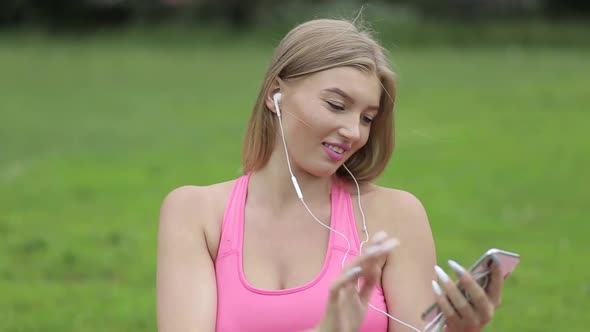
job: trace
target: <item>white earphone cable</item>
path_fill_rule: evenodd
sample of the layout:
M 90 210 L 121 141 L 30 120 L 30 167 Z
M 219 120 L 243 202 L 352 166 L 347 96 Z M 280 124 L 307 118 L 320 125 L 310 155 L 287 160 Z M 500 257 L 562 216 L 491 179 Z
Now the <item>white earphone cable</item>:
M 289 173 L 290 173 L 292 177 L 294 177 L 291 166 L 290 162 L 287 148 L 285 138 L 284 131 L 282 123 L 282 119 L 281 112 L 279 106 L 278 101 L 280 98 L 280 94 L 278 94 L 278 98 L 276 93 L 273 99 L 274 103 L 277 113 L 277 115 L 279 119 L 279 124 L 281 132 L 282 140 L 285 152 L 288 167 Z
M 281 113 L 279 107 L 277 98 L 274 98 L 275 106 L 277 110 L 277 114 L 279 119 L 279 124 L 281 132 L 281 135 L 286 157 L 289 172 L 294 186 L 297 192 L 299 198 L 310 215 L 321 225 L 329 230 L 334 232 L 340 236 L 346 241 L 347 245 L 347 250 L 342 260 L 341 265 L 343 267 L 347 257 L 350 250 L 350 243 L 346 236 L 322 222 L 314 215 L 307 205 L 303 199 L 303 195 L 298 185 L 294 174 L 293 174 L 287 149 L 282 121 Z
M 299 198 L 308 212 L 319 224 L 342 237 L 347 242 L 347 250 L 345 253 L 341 262 L 341 267 L 343 268 L 347 257 L 351 248 L 350 243 L 346 236 L 322 222 L 314 215 L 305 202 L 303 198 L 303 194 L 292 171 L 283 128 L 281 114 L 278 102 L 281 98 L 281 94 L 275 94 L 273 99 L 279 121 L 280 130 L 289 172 L 291 176 L 291 180 Z M 363 245 L 369 241 L 369 233 L 366 224 L 366 220 L 364 212 L 362 208 L 360 196 L 360 188 L 356 179 L 350 170 L 349 170 L 344 163 L 343 166 L 353 179 L 356 186 L 359 209 L 362 217 L 363 229 L 366 239 L 361 242 L 359 256 L 362 252 Z M 423 332 L 418 329 L 394 317 L 388 313 L 376 307 L 369 303 L 368 305 L 373 309 L 383 314 L 397 322 L 418 332 Z M 357 289 L 358 287 L 358 281 L 357 283 Z
M 362 254 L 362 249 L 363 244 L 368 242 L 369 238 L 368 228 L 367 230 L 365 215 L 362 206 L 360 196 L 360 188 L 356 179 L 350 170 L 349 170 L 344 163 L 343 166 L 348 173 L 349 173 L 353 180 L 356 186 L 357 190 L 357 196 L 359 208 L 362 217 L 363 227 L 364 231 L 366 235 L 366 240 L 361 243 L 360 250 L 361 252 L 358 254 Z M 406 323 L 398 319 L 386 312 L 376 307 L 369 303 L 369 307 L 387 316 L 397 322 L 418 332 L 422 332 L 413 326 Z

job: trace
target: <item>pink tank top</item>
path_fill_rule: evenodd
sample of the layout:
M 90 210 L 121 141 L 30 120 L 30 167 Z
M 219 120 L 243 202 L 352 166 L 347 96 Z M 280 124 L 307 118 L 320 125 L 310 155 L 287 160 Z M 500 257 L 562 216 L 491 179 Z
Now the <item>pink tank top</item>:
M 293 288 L 281 290 L 269 290 L 256 288 L 248 283 L 243 272 L 242 257 L 245 205 L 250 173 L 237 179 L 231 192 L 224 216 L 218 253 L 215 266 L 217 289 L 217 309 L 216 332 L 233 332 L 237 331 L 248 332 L 291 332 L 302 331 L 316 327 L 323 317 L 326 307 L 329 289 L 332 282 L 341 272 L 341 262 L 347 248 L 345 239 L 330 231 L 328 247 L 323 267 L 317 276 L 307 284 Z M 356 228 L 350 194 L 334 181 L 331 193 L 331 226 L 349 239 L 351 247 L 347 261 L 358 255 L 360 244 Z M 388 317 L 369 307 L 360 331 L 386 332 L 388 327 Z M 378 286 L 374 291 L 370 303 L 381 310 L 388 311 L 382 289 Z

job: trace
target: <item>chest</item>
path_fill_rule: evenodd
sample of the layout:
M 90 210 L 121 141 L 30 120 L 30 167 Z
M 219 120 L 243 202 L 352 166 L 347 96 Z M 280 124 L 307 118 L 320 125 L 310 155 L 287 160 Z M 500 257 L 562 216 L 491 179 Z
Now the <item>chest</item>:
M 275 290 L 289 289 L 308 284 L 319 275 L 326 261 L 329 241 L 342 241 L 339 236 L 319 223 L 301 206 L 294 207 L 290 212 L 279 215 L 273 214 L 267 209 L 257 209 L 255 204 L 246 205 L 244 215 L 240 267 L 247 281 L 251 286 L 262 289 Z M 349 227 L 356 229 L 356 234 L 347 234 L 350 244 L 354 249 L 356 241 L 353 237 L 357 236 L 359 242 L 365 241 L 362 218 L 355 198 L 351 203 L 349 215 L 354 217 L 348 219 Z M 213 240 L 207 241 L 212 259 L 216 261 L 221 235 L 221 221 L 207 228 L 206 237 Z M 311 210 L 321 222 L 331 227 L 331 209 L 329 203 L 322 206 L 310 206 Z M 375 232 L 381 229 L 377 219 L 373 215 L 370 204 L 365 210 L 366 220 L 369 231 Z M 220 208 L 219 221 L 223 219 L 224 208 Z
M 313 280 L 321 271 L 325 262 L 331 235 L 329 230 L 314 219 L 308 214 L 297 211 L 280 215 L 272 215 L 266 211 L 262 211 L 254 209 L 246 209 L 244 225 L 243 250 L 243 269 L 246 279 L 252 286 L 263 289 L 281 290 L 298 287 L 306 284 Z M 316 217 L 327 226 L 331 225 L 329 208 L 317 213 Z
M 298 331 L 307 330 L 317 325 L 323 317 L 331 283 L 340 274 L 340 270 L 331 267 L 339 266 L 345 252 L 338 250 L 331 250 L 329 259 L 325 263 L 328 244 L 333 245 L 338 235 L 321 225 L 306 213 L 300 214 L 292 214 L 290 218 L 272 216 L 246 209 L 243 234 L 242 263 L 239 265 L 240 255 L 221 261 L 220 271 L 235 271 L 236 264 L 242 268 L 247 284 L 244 288 L 244 280 L 226 281 L 218 290 L 218 331 Z M 375 310 L 368 310 L 361 331 L 387 331 L 388 318 Z M 382 291 L 374 291 L 370 302 L 380 310 L 387 311 L 387 305 Z M 340 219 L 332 223 L 329 212 L 317 212 L 313 209 L 319 220 L 342 231 Z M 355 223 L 358 231 L 362 228 L 362 222 L 358 223 L 351 219 L 346 221 L 351 224 Z M 350 238 L 351 245 L 356 239 Z

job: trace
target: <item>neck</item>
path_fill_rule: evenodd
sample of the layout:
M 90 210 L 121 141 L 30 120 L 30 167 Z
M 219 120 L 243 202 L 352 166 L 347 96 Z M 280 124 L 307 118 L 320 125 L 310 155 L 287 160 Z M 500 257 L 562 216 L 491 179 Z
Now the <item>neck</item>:
M 280 210 L 300 203 L 294 187 L 291 181 L 291 176 L 288 170 L 287 161 L 283 151 L 274 150 L 267 164 L 262 168 L 256 171 L 251 175 L 248 193 L 249 199 L 259 202 L 265 201 L 264 205 L 270 207 L 274 210 Z M 324 203 L 330 201 L 330 197 L 332 181 L 332 177 L 320 177 L 314 176 L 298 168 L 292 164 L 292 169 L 304 197 L 305 202 L 310 206 Z

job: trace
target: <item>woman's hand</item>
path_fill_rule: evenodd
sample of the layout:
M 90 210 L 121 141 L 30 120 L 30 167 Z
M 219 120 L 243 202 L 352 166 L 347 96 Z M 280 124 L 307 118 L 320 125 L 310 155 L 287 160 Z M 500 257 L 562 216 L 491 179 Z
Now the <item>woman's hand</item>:
M 440 285 L 433 280 L 433 285 L 437 298 L 437 302 L 446 319 L 447 325 L 445 332 L 476 332 L 481 330 L 492 318 L 494 314 L 495 308 L 499 306 L 501 302 L 501 293 L 504 281 L 498 260 L 494 257 L 491 266 L 491 270 L 490 281 L 486 288 L 487 292 L 475 281 L 470 273 L 457 263 L 453 261 L 449 261 L 449 265 L 454 271 L 457 276 L 460 283 L 468 294 L 469 300 L 462 294 L 456 285 L 438 265 L 435 269 L 440 281 Z
M 316 331 L 323 332 L 347 332 L 358 331 L 364 319 L 368 307 L 368 303 L 375 285 L 379 283 L 381 276 L 381 270 L 385 259 L 391 250 L 399 244 L 398 240 L 388 237 L 384 232 L 380 232 L 374 235 L 363 252 L 344 268 L 342 273 L 331 285 L 326 311 L 323 319 Z M 363 278 L 360 289 L 356 289 L 359 278 Z

